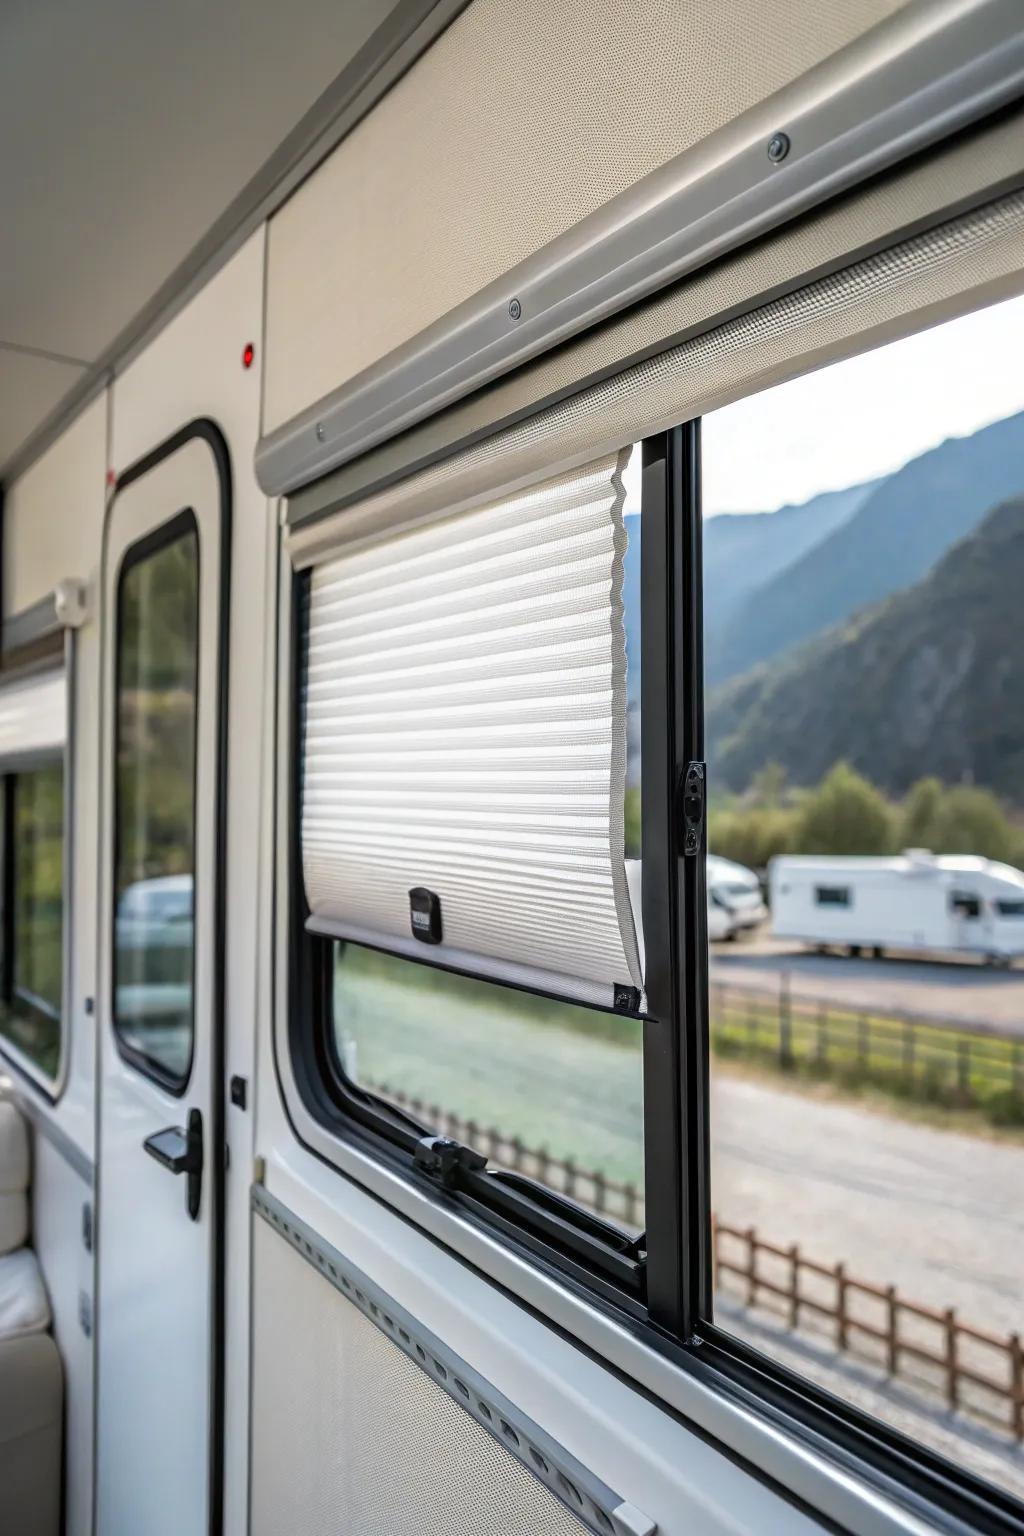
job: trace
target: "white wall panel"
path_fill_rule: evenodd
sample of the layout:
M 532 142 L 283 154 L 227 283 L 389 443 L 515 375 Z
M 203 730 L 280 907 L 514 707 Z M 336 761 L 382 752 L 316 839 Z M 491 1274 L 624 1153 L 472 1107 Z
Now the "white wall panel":
M 93 579 L 98 571 L 105 499 L 107 407 L 105 394 L 100 396 L 87 407 L 55 444 L 27 472 L 6 491 L 4 509 L 3 614 L 7 618 L 47 596 L 62 578 Z

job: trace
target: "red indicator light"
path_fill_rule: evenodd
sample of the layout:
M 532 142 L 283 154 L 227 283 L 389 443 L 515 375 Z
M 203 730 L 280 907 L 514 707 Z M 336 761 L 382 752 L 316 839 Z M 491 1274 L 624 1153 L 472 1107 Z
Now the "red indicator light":
M 252 366 L 255 356 L 255 346 L 250 342 L 245 345 L 242 355 L 242 362 L 243 368 L 247 370 Z
M 106 477 L 106 482 L 109 487 L 115 487 L 117 483 L 117 477 L 114 469 L 111 468 L 107 470 Z

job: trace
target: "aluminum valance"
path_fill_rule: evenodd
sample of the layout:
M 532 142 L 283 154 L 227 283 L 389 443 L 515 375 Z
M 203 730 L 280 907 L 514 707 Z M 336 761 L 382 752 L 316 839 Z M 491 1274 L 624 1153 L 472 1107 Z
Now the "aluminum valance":
M 624 797 L 626 754 L 626 653 L 622 611 L 624 455 L 614 455 L 536 487 L 413 527 L 405 523 L 336 547 L 310 570 L 305 619 L 308 637 L 302 752 L 302 863 L 311 929 L 594 1003 L 636 1005 L 622 990 L 643 986 L 624 864 Z

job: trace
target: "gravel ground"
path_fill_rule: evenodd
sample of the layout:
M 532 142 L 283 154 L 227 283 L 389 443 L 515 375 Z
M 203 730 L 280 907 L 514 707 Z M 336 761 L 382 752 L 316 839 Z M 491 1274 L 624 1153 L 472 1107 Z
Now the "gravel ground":
M 1010 970 L 992 969 L 972 959 L 855 958 L 836 954 L 819 955 L 793 943 L 755 935 L 752 939 L 711 947 L 710 978 L 724 984 L 778 990 L 782 973 L 788 973 L 793 994 L 882 1012 L 903 1010 L 1024 1035 L 1024 963 L 1018 961 Z

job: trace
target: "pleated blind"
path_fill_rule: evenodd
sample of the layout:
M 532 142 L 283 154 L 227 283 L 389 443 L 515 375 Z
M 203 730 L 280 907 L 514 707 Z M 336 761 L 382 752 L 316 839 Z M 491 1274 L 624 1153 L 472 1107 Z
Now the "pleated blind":
M 0 686 L 0 771 L 39 757 L 57 753 L 64 749 L 67 733 L 67 699 L 65 673 L 62 668 L 43 676 L 32 677 Z
M 624 862 L 624 795 L 626 756 L 626 656 L 622 606 L 624 455 L 617 455 L 519 494 L 419 526 L 385 532 L 333 553 L 309 574 L 302 781 L 302 860 L 311 929 L 580 999 L 622 1006 L 622 990 L 642 985 Z

